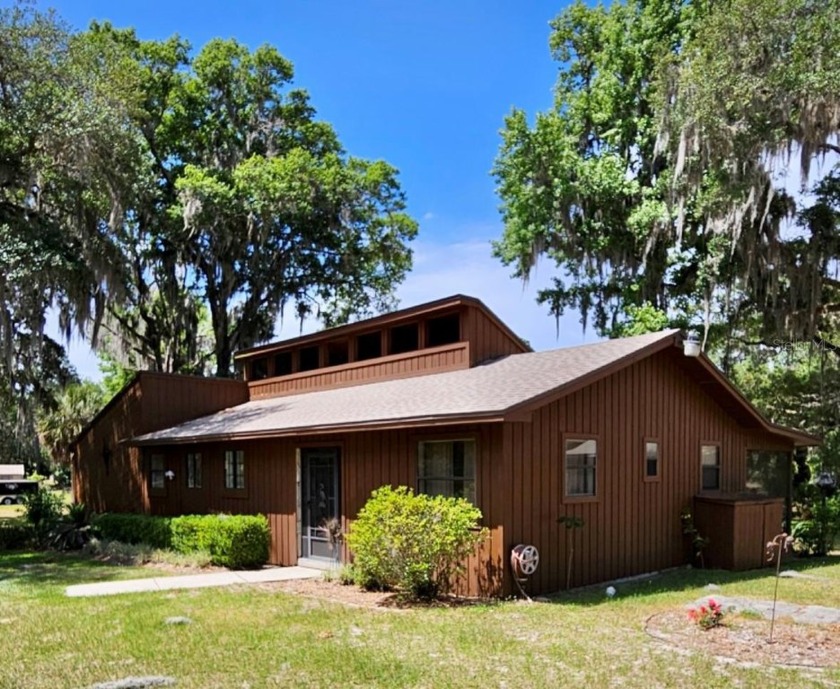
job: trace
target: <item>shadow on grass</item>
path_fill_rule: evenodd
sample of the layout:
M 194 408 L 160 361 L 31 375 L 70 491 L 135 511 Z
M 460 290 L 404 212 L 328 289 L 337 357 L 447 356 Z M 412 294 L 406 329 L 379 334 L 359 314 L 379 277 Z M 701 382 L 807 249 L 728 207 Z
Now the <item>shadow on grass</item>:
M 761 580 L 775 575 L 774 569 L 768 568 L 737 572 L 717 569 L 694 569 L 680 568 L 617 584 L 621 588 L 621 598 L 651 596 L 659 594 L 672 593 L 701 588 L 709 584 L 723 585 Z M 549 603 L 577 606 L 603 605 L 605 598 L 604 589 L 610 582 L 552 594 L 546 597 Z M 812 569 L 829 566 L 840 566 L 840 554 L 833 554 L 825 557 L 793 558 L 783 562 L 782 570 L 792 570 L 805 573 Z
M 11 583 L 25 586 L 48 587 L 64 587 L 70 585 L 118 578 L 121 573 L 129 573 L 129 568 L 116 567 L 111 564 L 101 562 L 89 556 L 78 553 L 64 553 L 49 551 L 15 551 L 0 553 L 0 583 Z M 137 576 L 137 570 L 131 570 L 131 576 Z

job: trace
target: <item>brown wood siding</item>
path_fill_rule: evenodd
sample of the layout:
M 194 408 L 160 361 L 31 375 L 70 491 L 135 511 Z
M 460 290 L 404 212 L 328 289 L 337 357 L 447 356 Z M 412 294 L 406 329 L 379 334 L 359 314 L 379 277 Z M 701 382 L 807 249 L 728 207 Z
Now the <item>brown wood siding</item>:
M 168 427 L 224 409 L 241 404 L 248 401 L 247 385 L 239 380 L 153 374 L 145 374 L 142 379 L 142 429 L 137 433 L 143 433 Z
M 731 499 L 697 496 L 693 500 L 695 525 L 700 534 L 708 537 L 710 541 L 704 552 L 705 566 L 739 570 L 755 569 L 768 565 L 765 548 L 768 543 L 783 530 L 784 501 L 778 498 L 764 499 L 751 498 Z
M 147 453 L 165 453 L 166 468 L 175 472 L 175 480 L 167 482 L 164 496 L 151 496 L 151 511 L 156 514 L 182 514 L 187 503 L 193 513 L 221 512 L 265 514 L 270 522 L 272 534 L 270 562 L 279 565 L 295 565 L 299 555 L 297 527 L 298 485 L 298 452 L 301 447 L 339 447 L 341 451 L 340 481 L 341 485 L 340 505 L 344 530 L 351 528 L 352 520 L 376 488 L 384 485 L 416 487 L 418 444 L 421 440 L 474 437 L 477 443 L 476 472 L 478 506 L 482 510 L 489 537 L 467 564 L 468 576 L 459 589 L 463 594 L 500 594 L 504 589 L 504 545 L 503 531 L 498 516 L 509 502 L 507 494 L 494 491 L 495 468 L 500 456 L 502 430 L 500 425 L 483 425 L 419 434 L 409 430 L 355 433 L 340 436 L 307 437 L 304 442 L 291 438 L 145 449 Z M 238 493 L 224 489 L 224 449 L 242 449 L 245 454 L 246 489 Z M 203 481 L 200 489 L 186 488 L 185 458 L 188 452 L 200 452 L 202 456 Z
M 511 458 L 512 472 L 504 459 L 499 469 L 497 494 L 510 487 L 510 507 L 503 510 L 505 551 L 520 542 L 535 544 L 541 552 L 541 566 L 528 587 L 533 593 L 553 591 L 566 587 L 566 565 L 573 538 L 572 587 L 677 566 L 685 561 L 686 548 L 679 515 L 701 489 L 700 446 L 707 441 L 721 444 L 721 489 L 726 492 L 742 491 L 746 480 L 746 451 L 753 448 L 791 450 L 786 440 L 740 427 L 682 371 L 671 352 L 663 352 L 633 365 L 534 412 L 532 423 L 505 423 L 502 442 L 505 456 Z M 597 498 L 583 500 L 564 497 L 564 443 L 567 438 L 595 438 L 597 442 Z M 655 438 L 659 441 L 660 475 L 657 481 L 644 480 L 644 438 Z M 566 515 L 584 519 L 583 529 L 568 529 L 556 520 Z
M 485 361 L 512 354 L 528 351 L 522 342 L 512 337 L 495 322 L 484 310 L 474 307 L 470 307 L 465 310 L 462 327 L 465 339 L 470 342 L 470 365 L 474 366 Z
M 424 374 L 463 369 L 469 366 L 469 344 L 464 342 L 389 356 L 281 377 L 248 382 L 251 400 L 308 392 L 317 389 L 326 389 L 349 386 L 372 382 L 410 377 Z
M 179 414 L 195 415 L 234 404 L 248 387 L 243 383 L 215 393 L 212 386 L 177 389 L 150 378 L 124 395 L 83 437 L 74 485 L 77 497 L 99 511 L 151 511 L 157 514 L 219 512 L 267 514 L 272 530 L 271 563 L 295 565 L 299 552 L 297 529 L 298 486 L 297 459 L 300 447 L 341 447 L 341 511 L 345 530 L 374 489 L 384 484 L 416 486 L 418 443 L 422 440 L 473 437 L 477 442 L 476 498 L 491 536 L 469 563 L 470 574 L 460 591 L 467 593 L 511 593 L 508 558 L 511 548 L 520 542 L 537 545 L 543 558 L 537 574 L 526 586 L 532 594 L 565 588 L 567 559 L 574 539 L 572 587 L 655 570 L 683 563 L 688 553 L 678 516 L 701 488 L 700 445 L 712 442 L 720 446 L 722 491 L 739 492 L 745 485 L 747 449 L 791 451 L 793 441 L 740 426 L 685 370 L 680 353 L 668 348 L 534 411 L 530 421 L 452 426 L 442 430 L 403 429 L 338 433 L 302 439 L 288 438 L 147 448 L 145 454 L 162 453 L 175 476 L 160 496 L 147 496 L 145 465 L 138 450 L 118 446 L 107 473 L 103 470 L 102 449 L 130 436 L 181 421 Z M 597 441 L 597 494 L 594 499 L 565 499 L 564 444 L 570 437 Z M 246 459 L 246 490 L 240 492 L 223 489 L 224 449 L 243 449 Z M 661 463 L 656 481 L 644 480 L 644 439 L 657 439 Z M 187 489 L 185 459 L 188 452 L 202 453 L 203 487 Z M 570 530 L 556 522 L 561 515 L 583 518 L 584 528 Z M 764 531 L 776 517 L 763 515 Z
M 141 372 L 132 385 L 107 406 L 103 412 L 80 437 L 74 449 L 73 470 L 73 493 L 75 501 L 82 502 L 96 512 L 112 511 L 147 512 L 150 507 L 141 451 L 126 446 L 124 441 L 134 436 L 176 424 L 247 401 L 247 386 L 241 381 Z M 105 461 L 103 454 L 106 446 L 110 452 L 109 461 Z
M 147 504 L 147 492 L 138 449 L 121 445 L 122 440 L 135 434 L 141 425 L 141 391 L 139 381 L 121 397 L 119 402 L 106 411 L 82 437 L 75 448 L 72 479 L 74 501 L 85 505 L 95 512 L 113 511 L 128 512 L 144 512 Z M 103 457 L 106 447 L 110 453 L 108 461 Z

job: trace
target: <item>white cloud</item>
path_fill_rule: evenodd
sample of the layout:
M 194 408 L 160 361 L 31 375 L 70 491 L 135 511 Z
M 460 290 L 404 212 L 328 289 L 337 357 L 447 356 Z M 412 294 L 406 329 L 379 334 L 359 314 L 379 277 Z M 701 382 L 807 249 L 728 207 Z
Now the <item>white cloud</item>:
M 428 211 L 421 218 L 425 221 L 429 221 L 434 219 L 437 217 L 435 213 Z
M 554 319 L 548 313 L 547 307 L 535 303 L 538 290 L 551 284 L 550 266 L 540 266 L 526 285 L 510 276 L 511 270 L 492 256 L 490 242 L 485 240 L 469 240 L 460 242 L 446 243 L 419 241 L 414 244 L 414 269 L 397 291 L 402 306 L 406 307 L 459 293 L 478 298 L 483 302 L 520 336 L 529 341 L 535 350 L 548 349 L 594 341 L 598 338 L 590 331 L 584 337 L 577 313 L 567 313 L 560 319 L 559 333 Z

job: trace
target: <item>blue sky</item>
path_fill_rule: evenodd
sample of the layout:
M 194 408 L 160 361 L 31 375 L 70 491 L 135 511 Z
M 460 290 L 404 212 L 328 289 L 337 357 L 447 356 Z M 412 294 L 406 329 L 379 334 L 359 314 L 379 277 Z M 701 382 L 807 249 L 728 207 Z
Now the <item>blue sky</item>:
M 415 268 L 397 293 L 405 306 L 459 292 L 479 297 L 537 350 L 585 341 L 577 314 L 562 319 L 558 338 L 554 320 L 533 299 L 538 287 L 550 281 L 552 265 L 542 264 L 528 286 L 509 278 L 510 271 L 491 257 L 490 241 L 500 236 L 502 228 L 490 169 L 499 146 L 504 116 L 516 105 L 531 115 L 550 106 L 557 68 L 548 51 L 549 21 L 562 9 L 562 2 L 474 0 L 412 2 L 306 0 L 265 2 L 208 0 L 201 3 L 153 0 L 62 0 L 48 3 L 75 28 L 85 28 L 92 18 L 135 28 L 142 39 L 160 39 L 178 33 L 198 48 L 213 37 L 235 38 L 253 48 L 265 42 L 275 45 L 295 66 L 295 86 L 307 89 L 320 118 L 332 123 L 349 154 L 373 159 L 381 158 L 398 167 L 411 214 L 421 223 L 419 237 L 415 244 Z M 82 375 L 97 378 L 96 362 L 82 342 L 71 344 L 71 357 Z M 286 323 L 279 335 L 298 333 L 298 323 Z

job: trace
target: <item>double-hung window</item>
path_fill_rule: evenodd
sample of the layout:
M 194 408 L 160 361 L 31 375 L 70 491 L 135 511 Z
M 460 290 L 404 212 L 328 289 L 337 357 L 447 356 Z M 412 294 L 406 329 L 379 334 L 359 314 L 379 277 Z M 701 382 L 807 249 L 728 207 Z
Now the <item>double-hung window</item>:
M 158 454 L 153 454 L 150 458 L 150 472 L 149 476 L 150 480 L 150 488 L 158 490 L 165 489 L 165 476 L 166 468 L 164 455 Z
M 225 452 L 225 489 L 237 489 L 241 490 L 245 488 L 245 472 L 244 451 L 240 450 L 229 450 Z
M 427 441 L 419 443 L 418 472 L 418 491 L 430 495 L 439 495 L 449 497 L 462 497 L 474 503 L 476 499 L 475 488 L 475 441 L 470 439 L 445 441 Z
M 188 453 L 186 456 L 186 480 L 188 488 L 201 488 L 202 482 L 202 457 L 200 453 Z

